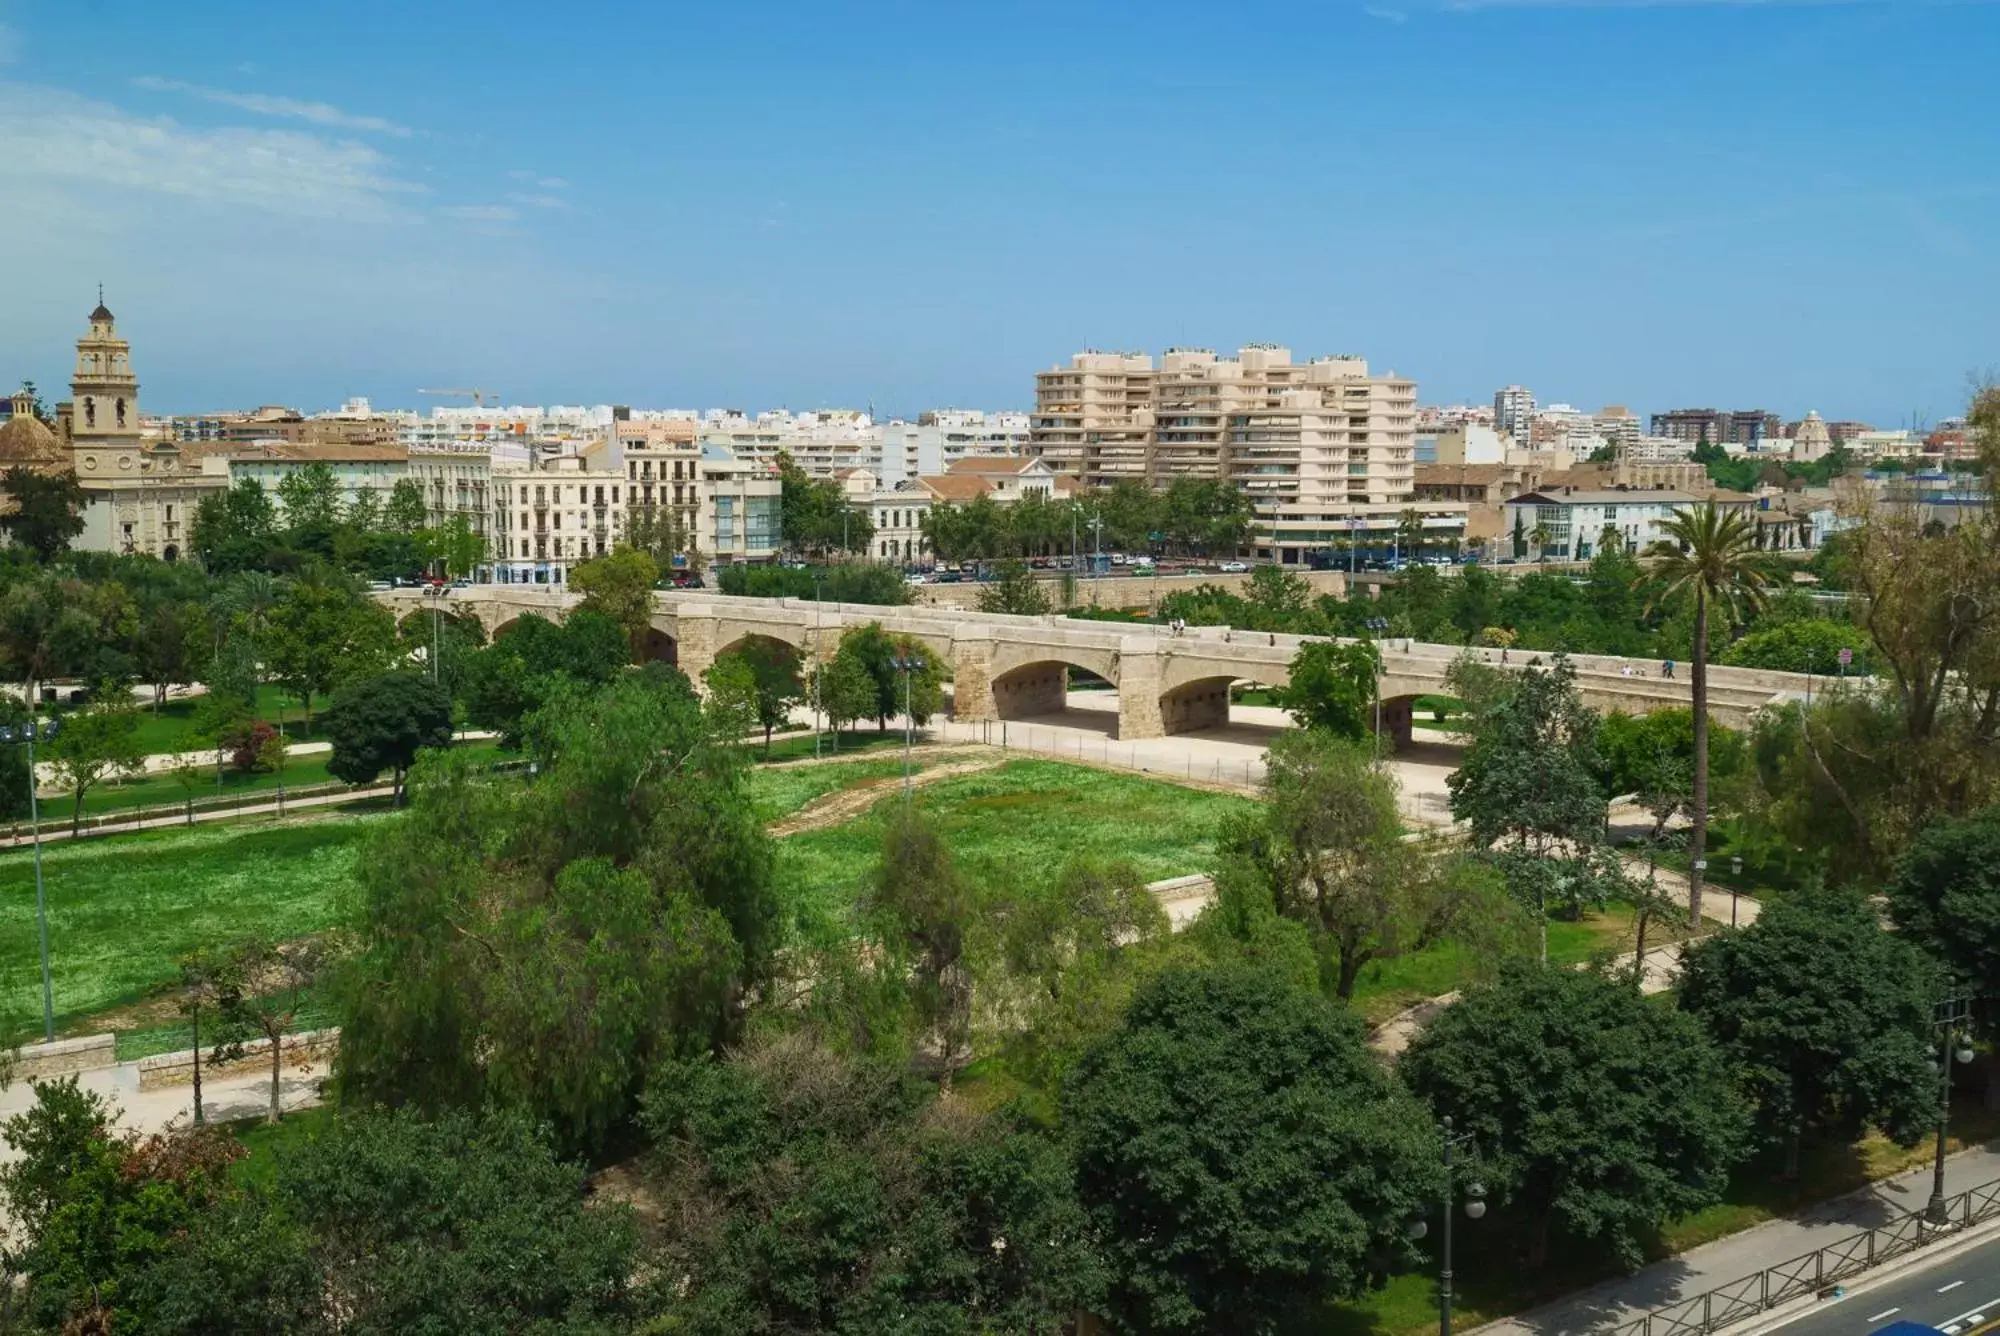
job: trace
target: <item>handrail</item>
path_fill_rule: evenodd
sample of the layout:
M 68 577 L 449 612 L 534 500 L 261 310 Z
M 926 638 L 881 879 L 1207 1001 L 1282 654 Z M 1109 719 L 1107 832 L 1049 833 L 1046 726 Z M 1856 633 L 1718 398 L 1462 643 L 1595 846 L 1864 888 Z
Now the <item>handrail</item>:
M 2000 1216 L 2000 1178 L 1947 1198 L 1944 1220 L 1933 1224 L 1925 1211 L 1910 1212 L 1887 1223 L 1835 1241 L 1803 1255 L 1650 1312 L 1638 1318 L 1600 1329 L 1610 1336 L 1704 1336 L 1794 1300 L 1823 1292 L 1872 1268 L 1922 1248 L 1951 1233 Z

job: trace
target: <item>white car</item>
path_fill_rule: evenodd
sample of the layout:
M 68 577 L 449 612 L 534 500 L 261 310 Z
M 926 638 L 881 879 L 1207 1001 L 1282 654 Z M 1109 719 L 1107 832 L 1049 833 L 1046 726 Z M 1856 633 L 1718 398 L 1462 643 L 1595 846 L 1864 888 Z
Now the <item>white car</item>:
M 1240 561 L 1229 561 L 1221 564 L 1217 569 L 1223 574 L 1240 574 L 1249 572 L 1249 567 L 1247 563 Z

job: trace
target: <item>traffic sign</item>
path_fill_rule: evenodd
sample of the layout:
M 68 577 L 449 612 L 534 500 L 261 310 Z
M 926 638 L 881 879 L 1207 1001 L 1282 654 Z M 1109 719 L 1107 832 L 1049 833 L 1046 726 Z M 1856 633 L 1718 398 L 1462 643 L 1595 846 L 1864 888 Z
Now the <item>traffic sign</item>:
M 1842 647 L 1838 652 L 1837 658 L 1840 664 L 1844 667 L 1851 664 L 1853 657 L 1853 651 L 1847 647 Z

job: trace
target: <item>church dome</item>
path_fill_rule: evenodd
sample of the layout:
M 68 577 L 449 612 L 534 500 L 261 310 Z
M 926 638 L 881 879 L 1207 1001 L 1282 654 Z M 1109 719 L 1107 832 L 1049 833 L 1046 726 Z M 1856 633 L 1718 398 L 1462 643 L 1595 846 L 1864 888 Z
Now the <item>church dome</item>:
M 17 412 L 0 426 L 0 469 L 22 465 L 34 467 L 68 467 L 68 460 L 55 433 L 32 414 Z
M 101 300 L 88 318 L 93 322 L 109 322 L 114 320 L 113 314 Z

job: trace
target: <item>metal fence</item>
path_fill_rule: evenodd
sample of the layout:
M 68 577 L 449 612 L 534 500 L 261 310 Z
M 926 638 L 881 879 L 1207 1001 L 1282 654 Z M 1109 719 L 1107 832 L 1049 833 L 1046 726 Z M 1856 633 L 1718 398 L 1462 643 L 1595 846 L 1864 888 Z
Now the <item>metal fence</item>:
M 332 801 L 385 794 L 394 790 L 391 782 L 380 780 L 355 786 L 336 781 L 305 785 L 254 789 L 227 796 L 192 798 L 174 802 L 111 809 L 84 816 L 77 826 L 77 837 L 194 823 L 199 820 L 259 809 L 271 809 L 273 816 L 284 816 L 288 806 L 317 805 Z M 46 843 L 71 838 L 71 817 L 57 804 L 44 808 L 40 837 Z M 15 821 L 0 827 L 0 849 L 28 845 L 33 838 L 29 821 Z M 526 767 L 525 759 L 493 762 L 487 769 L 501 773 Z
M 1994 1180 L 1948 1198 L 1945 1222 L 1932 1224 L 1922 1210 L 1839 1240 L 1794 1259 L 1655 1310 L 1639 1318 L 1603 1329 L 1612 1336 L 1703 1336 L 1792 1301 L 1825 1292 L 1858 1275 L 1972 1225 L 2000 1216 L 2000 1180 Z

